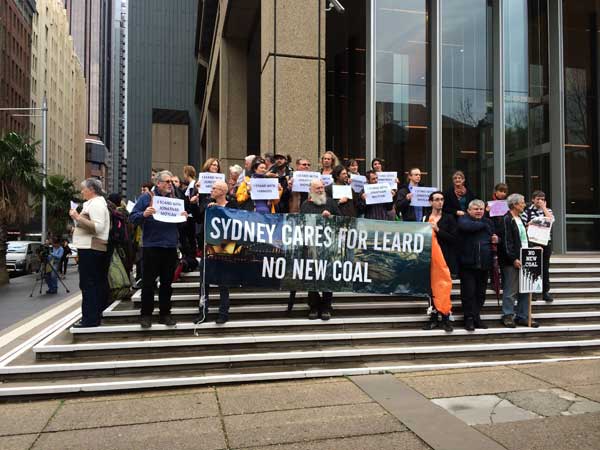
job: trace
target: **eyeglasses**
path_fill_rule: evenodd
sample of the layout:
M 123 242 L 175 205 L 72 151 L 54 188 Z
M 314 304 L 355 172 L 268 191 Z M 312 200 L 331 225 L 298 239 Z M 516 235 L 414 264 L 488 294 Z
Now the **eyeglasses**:
M 166 179 L 168 180 L 159 180 L 159 182 L 164 183 L 170 183 L 173 181 L 170 179 Z
M 298 165 L 305 166 L 311 166 L 311 163 L 301 163 Z

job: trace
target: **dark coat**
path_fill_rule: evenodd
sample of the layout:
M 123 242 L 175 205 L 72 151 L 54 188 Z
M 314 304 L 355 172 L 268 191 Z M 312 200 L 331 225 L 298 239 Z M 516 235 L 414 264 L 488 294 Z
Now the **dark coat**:
M 340 215 L 348 217 L 357 217 L 357 213 L 358 207 L 357 208 L 358 200 L 358 195 L 353 189 L 352 193 L 353 193 L 352 199 L 349 199 L 346 203 L 340 204 L 338 199 L 333 199 L 337 205 L 340 212 Z M 333 192 L 333 185 L 329 185 L 325 187 L 325 192 L 328 198 L 332 198 Z
M 326 203 L 322 205 L 316 205 L 309 199 L 303 202 L 300 209 L 300 213 L 305 214 L 322 214 L 325 210 L 329 211 L 333 215 L 341 215 L 336 203 L 333 199 L 327 197 Z
M 451 214 L 442 213 L 442 216 L 438 222 L 439 231 L 437 234 L 438 243 L 439 243 L 445 260 L 452 275 L 453 274 L 458 274 L 458 260 L 457 255 L 459 242 L 458 230 L 455 218 Z M 423 219 L 423 223 L 429 221 L 430 214 L 426 214 Z
M 362 198 L 363 190 L 358 198 L 358 206 L 359 212 L 363 214 L 366 219 L 382 220 L 386 220 L 390 221 L 394 219 L 394 212 L 393 214 L 394 206 L 394 202 L 377 204 L 367 205 L 365 201 Z
M 515 260 L 520 259 L 521 243 L 518 227 L 516 221 L 509 210 L 503 217 L 502 227 L 499 234 L 500 242 L 498 248 L 500 264 L 504 266 L 512 266 Z
M 403 221 L 407 221 L 412 222 L 416 221 L 416 217 L 415 208 L 411 205 L 411 201 L 405 198 L 410 193 L 409 184 L 402 184 L 398 189 L 396 196 L 396 201 L 395 203 L 397 216 L 401 214 Z M 423 215 L 424 217 L 430 213 L 431 208 L 423 207 Z
M 444 192 L 444 202 L 443 211 L 447 213 L 451 214 L 456 217 L 457 211 L 461 210 L 465 212 L 467 208 L 469 203 L 473 200 L 477 198 L 475 194 L 467 187 L 465 195 L 466 201 L 465 208 L 463 209 L 460 204 L 459 200 L 454 191 L 454 187 L 452 186 Z
M 461 242 L 459 256 L 459 263 L 461 268 L 469 269 L 490 270 L 493 262 L 493 256 L 491 240 L 492 236 L 495 232 L 494 225 L 490 219 L 484 217 L 480 220 L 473 219 L 468 215 L 458 218 L 458 226 Z

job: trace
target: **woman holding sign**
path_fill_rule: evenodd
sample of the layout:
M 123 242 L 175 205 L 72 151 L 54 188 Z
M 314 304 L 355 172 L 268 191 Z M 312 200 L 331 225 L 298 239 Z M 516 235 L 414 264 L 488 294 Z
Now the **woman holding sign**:
M 266 177 L 267 169 L 266 162 L 261 158 L 256 158 L 252 165 L 252 177 L 246 177 L 246 180 L 239 186 L 237 193 L 237 200 L 238 204 L 246 204 L 250 203 L 253 207 L 252 209 L 256 212 L 264 214 L 275 213 L 275 207 L 279 201 L 279 198 L 271 200 L 252 200 L 251 196 L 252 184 L 252 180 L 257 180 Z M 283 189 L 279 183 L 277 183 L 278 189 L 278 196 L 280 197 L 283 191 Z
M 456 218 L 465 215 L 469 204 L 472 200 L 476 199 L 476 195 L 466 186 L 464 172 L 459 170 L 454 173 L 452 177 L 453 186 L 446 190 L 444 194 L 445 201 L 444 208 L 444 212 L 450 213 Z
M 328 198 L 332 198 L 336 202 L 341 215 L 348 217 L 357 217 L 357 210 L 356 203 L 358 195 L 352 189 L 349 183 L 349 179 L 347 171 L 343 166 L 339 165 L 333 169 L 332 175 L 335 183 L 325 187 L 325 192 Z

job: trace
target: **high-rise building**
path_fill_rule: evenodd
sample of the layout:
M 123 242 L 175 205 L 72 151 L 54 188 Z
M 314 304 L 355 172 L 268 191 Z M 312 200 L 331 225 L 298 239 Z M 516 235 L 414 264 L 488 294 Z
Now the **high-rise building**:
M 82 66 L 74 50 L 73 41 L 69 34 L 68 21 L 63 3 L 59 0 L 37 0 L 37 11 L 33 18 L 32 33 L 31 76 L 31 107 L 40 108 L 46 96 L 48 109 L 47 130 L 47 170 L 49 174 L 60 174 L 77 181 L 83 180 L 85 176 L 84 166 L 85 156 L 85 123 L 81 119 L 86 114 L 85 82 Z M 39 117 L 31 117 L 31 134 L 35 141 L 42 141 L 42 129 Z
M 197 166 L 200 158 L 199 121 L 198 109 L 194 101 L 197 63 L 194 52 L 196 16 L 198 0 L 179 0 L 175 2 L 167 2 L 163 0 L 128 0 L 127 57 L 127 188 L 128 193 L 138 192 L 141 183 L 149 181 L 152 168 L 170 169 L 180 175 L 183 165 L 190 163 Z
M 30 108 L 31 29 L 33 15 L 35 11 L 35 0 L 0 0 L 0 108 Z M 0 111 L 0 136 L 12 130 L 24 135 L 28 133 L 29 127 L 29 119 L 27 115 L 27 111 L 18 113 L 14 111 Z
M 96 177 L 106 183 L 107 165 L 109 148 L 110 126 L 110 96 L 111 34 L 112 0 L 63 0 L 69 18 L 70 32 L 73 38 L 76 53 L 83 65 L 87 88 L 87 105 L 86 176 Z

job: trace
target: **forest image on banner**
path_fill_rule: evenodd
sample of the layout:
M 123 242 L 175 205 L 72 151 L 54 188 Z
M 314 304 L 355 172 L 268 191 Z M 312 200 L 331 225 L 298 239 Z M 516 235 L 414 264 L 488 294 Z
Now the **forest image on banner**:
M 428 223 L 381 221 L 338 216 L 325 217 L 308 214 L 262 214 L 213 206 L 207 209 L 204 228 L 206 264 L 205 275 L 207 283 L 227 286 L 258 287 L 285 290 L 377 293 L 382 294 L 401 294 L 411 296 L 428 296 L 430 291 L 431 227 Z

